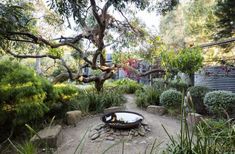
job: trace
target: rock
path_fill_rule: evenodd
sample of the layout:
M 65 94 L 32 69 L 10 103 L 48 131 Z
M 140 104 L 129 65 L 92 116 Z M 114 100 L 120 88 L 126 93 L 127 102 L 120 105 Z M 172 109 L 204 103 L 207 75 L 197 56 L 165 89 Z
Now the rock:
M 45 145 L 51 148 L 56 148 L 60 145 L 62 136 L 61 131 L 62 128 L 61 125 L 55 125 L 57 126 L 53 126 L 45 128 L 42 130 L 41 130 L 36 134 L 38 135 L 34 135 L 30 140 L 32 142 L 36 144 L 41 147 L 45 146 Z
M 129 131 L 121 131 L 120 135 L 123 136 L 128 136 L 129 135 Z
M 146 144 L 148 143 L 144 140 L 145 141 L 141 141 L 140 144 Z
M 141 122 L 141 125 L 146 126 L 148 125 L 146 121 L 145 120 Z
M 107 113 L 119 111 L 123 110 L 126 108 L 123 106 L 116 106 L 112 107 L 104 109 L 104 113 L 106 114 Z
M 110 132 L 112 130 L 108 127 L 106 127 L 105 130 L 106 132 Z
M 117 136 L 120 136 L 121 134 L 122 133 L 118 130 L 116 130 L 113 134 Z
M 150 126 L 146 126 L 144 127 L 146 131 L 150 132 L 152 130 L 148 127 Z
M 132 129 L 131 131 L 130 129 L 129 135 L 134 135 L 136 131 Z
M 111 141 L 115 140 L 115 138 L 111 136 L 108 136 L 104 139 Z
M 138 136 L 138 131 L 135 131 L 134 136 Z
M 148 106 L 146 111 L 150 113 L 157 114 L 157 115 L 161 115 L 165 114 L 166 110 L 165 107 L 161 106 L 149 105 L 151 106 Z
M 95 130 L 91 130 L 89 134 L 89 137 L 91 137 L 95 134 L 99 133 L 99 132 Z
M 98 132 L 96 133 L 91 136 L 91 140 L 94 140 L 98 138 L 99 136 L 100 138 L 100 134 Z
M 201 121 L 202 121 L 202 117 L 203 119 L 202 115 L 201 115 L 197 113 L 188 113 L 186 120 L 188 124 L 188 125 L 192 127 L 196 125 Z
M 138 131 L 138 134 L 141 136 L 145 136 L 146 131 L 145 131 L 144 127 L 140 127 Z
M 66 121 L 68 125 L 72 125 L 76 126 L 76 123 L 80 120 L 82 116 L 82 112 L 78 110 L 74 110 L 76 111 L 68 111 L 66 114 Z
M 96 129 L 97 131 L 105 127 L 105 123 L 104 125 L 103 123 L 98 125 L 95 127 L 95 131 Z

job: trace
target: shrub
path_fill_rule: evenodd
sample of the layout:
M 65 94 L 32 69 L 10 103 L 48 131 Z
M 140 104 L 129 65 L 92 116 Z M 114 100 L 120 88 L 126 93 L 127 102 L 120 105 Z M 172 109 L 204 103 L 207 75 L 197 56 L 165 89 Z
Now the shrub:
M 63 117 L 66 112 L 69 111 L 77 109 L 77 105 L 76 104 L 73 100 L 74 97 L 81 93 L 81 90 L 80 90 L 76 87 L 72 85 L 68 84 L 55 84 L 57 85 L 53 85 L 53 90 L 50 94 L 50 97 L 48 98 L 47 99 L 48 102 L 50 102 L 50 111 L 48 114 L 52 116 L 56 115 L 58 117 Z
M 195 86 L 188 88 L 188 90 L 186 91 L 190 92 L 190 94 L 192 98 L 193 103 L 193 107 L 194 107 L 197 113 L 203 114 L 207 113 L 206 107 L 203 102 L 204 96 L 205 98 L 206 93 L 210 91 L 209 88 L 201 86 Z
M 143 87 L 140 85 L 140 84 L 133 80 L 129 79 L 120 79 L 115 81 L 114 80 L 114 84 L 118 84 L 116 85 L 119 86 L 120 89 L 125 93 L 131 94 L 135 93 L 135 91 Z
M 182 115 L 181 124 L 181 130 L 179 135 L 178 138 L 176 136 L 170 137 L 170 142 L 171 143 L 167 144 L 166 149 L 162 152 L 165 153 L 172 153 L 176 154 L 183 153 L 207 154 L 211 153 L 215 154 L 219 154 L 232 153 L 235 151 L 235 138 L 234 133 L 235 135 L 234 123 L 230 121 L 218 120 L 204 120 L 197 125 L 194 129 L 190 129 L 186 122 L 183 118 L 183 116 Z M 169 134 L 165 128 L 164 126 L 164 128 L 167 134 Z
M 94 112 L 101 112 L 106 108 L 113 106 L 117 106 L 122 105 L 125 101 L 125 100 L 122 94 L 119 90 L 113 90 L 109 89 L 109 90 L 106 91 L 106 90 L 100 93 L 98 93 L 95 91 L 91 91 L 87 92 L 85 91 L 81 94 L 80 94 L 73 99 L 72 100 L 72 105 L 78 109 L 80 109 L 83 113 Z
M 159 105 L 159 99 L 162 92 L 161 90 L 154 88 L 156 87 L 151 87 L 150 86 L 146 87 L 142 90 L 137 90 L 135 94 L 136 94 L 136 102 L 138 107 L 142 107 L 145 108 L 150 105 Z
M 63 103 L 67 102 L 74 96 L 78 94 L 78 88 L 72 85 L 66 84 L 57 84 L 53 86 L 53 90 L 54 96 L 56 100 L 56 101 L 63 102 Z
M 179 107 L 182 101 L 182 93 L 178 91 L 170 89 L 171 90 L 164 91 L 160 96 L 160 104 L 168 108 L 170 108 Z
M 188 86 L 186 83 L 182 82 L 171 81 L 167 83 L 169 88 L 173 88 L 177 90 L 178 91 L 183 92 L 184 91 L 185 92 L 187 90 Z
M 50 91 L 52 87 L 51 84 L 39 76 L 32 70 L 15 62 L 4 61 L 0 63 L 1 76 L 0 83 L 0 109 L 1 119 L 10 125 L 18 125 L 23 124 L 31 120 L 39 119 L 39 118 L 44 116 L 44 115 L 49 109 L 45 102 L 47 95 L 47 91 Z
M 155 81 L 154 82 L 153 86 L 157 87 L 159 89 L 163 90 L 172 89 L 176 89 L 178 91 L 183 92 L 181 91 L 186 91 L 188 87 L 188 86 L 185 82 L 179 81 L 169 81 L 159 80 L 159 79 Z
M 219 116 L 223 114 L 224 110 L 225 111 L 229 114 L 231 114 L 235 107 L 235 94 L 231 92 L 227 91 L 214 91 L 206 94 L 204 99 L 204 103 L 212 113 L 219 115 Z

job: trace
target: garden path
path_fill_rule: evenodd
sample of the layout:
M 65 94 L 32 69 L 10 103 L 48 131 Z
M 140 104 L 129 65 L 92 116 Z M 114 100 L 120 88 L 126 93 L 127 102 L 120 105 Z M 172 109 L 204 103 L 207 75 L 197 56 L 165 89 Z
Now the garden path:
M 151 130 L 145 137 L 138 137 L 134 138 L 130 141 L 126 141 L 124 144 L 124 154 L 144 154 L 146 148 L 149 152 L 155 139 L 157 144 L 163 142 L 158 148 L 159 152 L 166 144 L 165 143 L 169 141 L 169 139 L 162 126 L 163 125 L 171 135 L 176 135 L 180 130 L 180 124 L 179 120 L 177 120 L 171 117 L 154 115 L 138 108 L 135 103 L 135 95 L 124 95 L 127 99 L 127 103 L 125 104 L 126 110 L 131 111 L 137 112 L 143 115 L 145 119 L 144 122 L 150 126 Z M 73 154 L 77 146 L 88 129 L 98 125 L 100 122 L 101 124 L 100 117 L 102 115 L 97 115 L 88 117 L 78 122 L 76 127 L 69 127 L 67 126 L 63 128 L 62 133 L 63 137 L 61 146 L 57 149 L 56 154 Z M 119 141 L 112 141 L 106 140 L 98 141 L 91 141 L 87 134 L 84 141 L 76 153 L 80 153 L 82 146 L 82 154 L 102 154 L 104 150 L 105 150 L 112 145 Z M 108 154 L 122 154 L 122 143 L 119 143 L 105 153 Z

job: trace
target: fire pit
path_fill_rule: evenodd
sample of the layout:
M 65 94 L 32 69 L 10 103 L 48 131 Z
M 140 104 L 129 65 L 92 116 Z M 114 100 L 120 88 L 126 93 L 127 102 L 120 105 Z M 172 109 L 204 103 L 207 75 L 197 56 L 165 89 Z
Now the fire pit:
M 101 118 L 101 120 L 107 125 L 112 128 L 119 129 L 130 129 L 135 128 L 140 126 L 142 121 L 144 118 L 141 114 L 133 112 L 127 111 L 115 111 L 117 112 L 113 112 L 103 115 Z

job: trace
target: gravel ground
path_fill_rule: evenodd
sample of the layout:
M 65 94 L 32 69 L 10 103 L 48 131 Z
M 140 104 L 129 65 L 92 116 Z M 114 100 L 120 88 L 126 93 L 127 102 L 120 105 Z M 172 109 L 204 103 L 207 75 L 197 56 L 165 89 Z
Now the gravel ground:
M 126 110 L 131 111 L 137 112 L 143 115 L 145 119 L 144 122 L 148 124 L 151 128 L 151 132 L 147 134 L 143 137 L 137 137 L 130 140 L 124 142 L 124 154 L 144 154 L 147 149 L 147 154 L 150 151 L 155 139 L 156 139 L 156 144 L 162 143 L 156 149 L 156 153 L 160 153 L 161 149 L 165 146 L 169 139 L 162 126 L 163 125 L 171 135 L 176 135 L 180 130 L 180 121 L 171 117 L 154 115 L 138 108 L 135 103 L 135 99 L 134 95 L 124 95 L 127 99 L 127 103 L 125 104 Z M 84 135 L 89 128 L 96 126 L 101 123 L 100 116 L 102 115 L 96 115 L 84 119 L 78 122 L 76 127 L 67 126 L 63 128 L 62 133 L 63 136 L 62 143 L 55 153 L 56 154 L 73 154 Z M 122 141 L 118 140 L 111 141 L 107 140 L 97 140 L 92 141 L 88 136 L 90 135 L 86 134 L 84 140 L 79 148 L 76 153 L 91 154 L 101 154 L 108 148 L 113 145 L 115 145 L 105 153 L 107 154 L 122 154 L 123 146 Z M 125 141 L 125 139 L 127 138 L 123 137 Z

